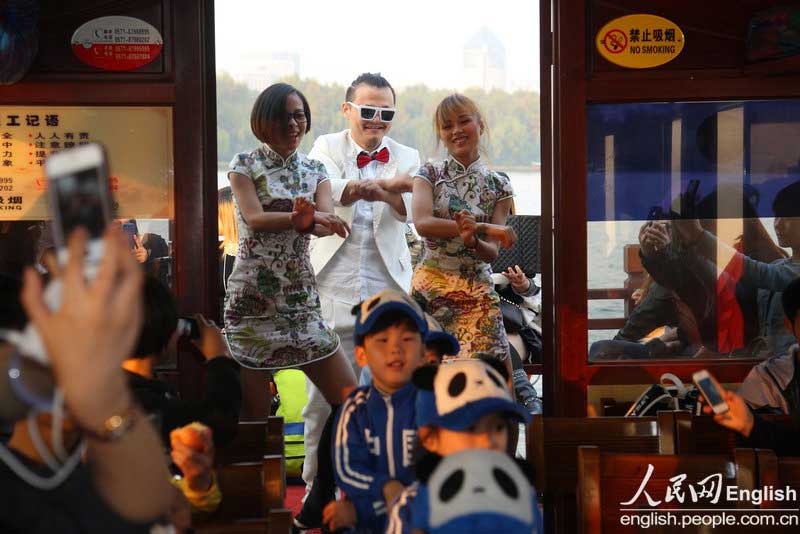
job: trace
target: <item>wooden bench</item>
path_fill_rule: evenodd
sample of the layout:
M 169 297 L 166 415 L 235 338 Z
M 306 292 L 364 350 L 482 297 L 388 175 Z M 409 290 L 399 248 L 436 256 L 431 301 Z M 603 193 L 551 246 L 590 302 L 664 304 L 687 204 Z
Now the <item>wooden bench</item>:
M 215 458 L 215 465 L 224 465 L 234 463 L 258 461 L 266 455 L 284 455 L 283 417 L 271 417 L 264 421 L 245 421 L 239 422 L 237 434 L 233 441 L 222 447 L 217 448 Z
M 285 534 L 289 532 L 292 514 L 284 508 L 285 493 L 283 456 L 266 455 L 261 462 L 243 462 L 216 467 L 218 484 L 223 497 L 218 510 L 200 522 L 198 532 L 228 532 L 223 528 L 230 528 L 230 532 L 264 532 Z
M 727 486 L 735 486 L 739 489 L 752 490 L 756 484 L 756 455 L 754 449 L 736 449 L 733 458 L 726 454 L 714 455 L 678 455 L 632 454 L 606 452 L 597 447 L 582 447 L 578 451 L 579 476 L 578 481 L 578 527 L 574 532 L 604 534 L 639 532 L 641 527 L 636 522 L 623 524 L 623 518 L 653 517 L 651 510 L 676 510 L 673 516 L 678 522 L 687 509 L 697 509 L 698 513 L 709 514 L 709 510 L 723 510 L 735 507 L 725 498 Z M 713 495 L 692 499 L 690 485 L 700 490 L 700 482 L 714 474 L 720 474 L 720 497 L 714 503 Z M 649 528 L 645 532 L 711 532 L 710 526 L 684 526 L 679 523 L 658 528 Z M 674 487 L 672 477 L 685 476 L 681 486 L 684 502 L 679 502 L 674 493 L 671 501 L 667 502 L 667 488 Z M 753 508 L 752 504 L 746 501 L 737 501 L 736 508 Z M 643 481 L 648 478 L 649 466 L 653 468 L 643 492 L 639 491 Z M 648 496 L 654 500 L 654 504 L 648 503 Z M 719 531 L 730 532 L 727 527 Z
M 787 487 L 795 490 L 796 496 L 800 497 L 800 457 L 777 457 L 772 450 L 756 450 L 759 477 L 757 487 L 770 486 L 783 489 Z M 761 508 L 800 508 L 800 498 L 787 501 L 780 501 L 766 500 L 761 504 Z
M 535 415 L 526 430 L 527 459 L 534 469 L 537 490 L 541 495 L 548 532 L 569 533 L 576 532 L 575 496 L 578 479 L 578 467 L 577 452 L 580 445 L 592 445 L 601 447 L 603 451 L 662 454 L 674 454 L 674 412 L 660 412 L 657 417 L 626 418 L 622 417 L 592 418 L 560 418 Z

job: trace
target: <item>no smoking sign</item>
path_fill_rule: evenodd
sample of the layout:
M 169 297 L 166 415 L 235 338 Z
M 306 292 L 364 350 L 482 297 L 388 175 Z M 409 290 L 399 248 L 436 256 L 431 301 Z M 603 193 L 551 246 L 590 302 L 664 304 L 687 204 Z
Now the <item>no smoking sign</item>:
M 628 38 L 625 32 L 617 29 L 613 29 L 606 32 L 602 40 L 602 42 L 607 51 L 612 54 L 618 54 L 622 52 L 626 49 L 628 42 Z

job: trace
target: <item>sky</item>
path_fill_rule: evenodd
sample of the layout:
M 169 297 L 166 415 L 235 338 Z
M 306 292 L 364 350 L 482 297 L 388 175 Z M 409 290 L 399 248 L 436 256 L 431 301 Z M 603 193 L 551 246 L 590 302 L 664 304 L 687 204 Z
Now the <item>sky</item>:
M 463 60 L 462 46 L 484 25 L 501 40 L 506 50 L 507 75 L 510 88 L 539 86 L 539 0 L 399 0 L 367 3 L 337 0 L 306 0 L 301 2 L 280 4 L 266 0 L 216 0 L 215 8 L 217 72 L 226 71 L 236 77 L 248 60 L 265 53 L 290 52 L 300 54 L 300 76 L 330 83 L 348 84 L 359 72 L 380 71 L 396 88 L 423 82 L 430 87 L 459 89 Z

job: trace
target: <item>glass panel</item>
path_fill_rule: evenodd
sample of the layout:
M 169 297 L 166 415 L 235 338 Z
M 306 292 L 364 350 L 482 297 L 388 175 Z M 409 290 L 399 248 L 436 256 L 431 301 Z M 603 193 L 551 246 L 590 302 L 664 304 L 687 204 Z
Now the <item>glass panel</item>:
M 590 105 L 587 112 L 587 231 L 589 334 L 589 360 L 713 357 L 766 357 L 784 353 L 794 341 L 793 333 L 785 327 L 780 293 L 800 272 L 800 113 L 799 101 L 753 101 Z
M 55 152 L 91 142 L 101 142 L 106 148 L 109 161 L 109 185 L 114 196 L 113 216 L 121 221 L 136 221 L 135 232 L 137 237 L 131 241 L 132 253 L 141 248 L 138 256 L 145 268 L 168 285 L 172 285 L 172 222 L 174 218 L 172 116 L 171 107 L 83 107 L 61 106 L 0 106 L 0 276 L 18 280 L 24 265 L 35 264 L 42 273 L 50 270 L 48 253 L 54 249 L 48 205 L 47 186 L 44 170 L 45 159 Z

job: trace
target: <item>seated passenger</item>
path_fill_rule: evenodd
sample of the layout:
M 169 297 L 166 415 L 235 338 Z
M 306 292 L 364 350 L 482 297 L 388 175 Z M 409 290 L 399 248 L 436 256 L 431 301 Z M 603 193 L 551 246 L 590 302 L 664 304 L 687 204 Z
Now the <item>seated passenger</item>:
M 800 348 L 797 344 L 797 338 L 800 333 L 800 322 L 797 315 L 800 310 L 800 277 L 789 284 L 780 295 L 783 308 L 785 327 L 795 339 L 795 343 L 783 354 L 771 357 L 753 368 L 740 386 L 738 393 L 752 409 L 766 412 L 793 414 L 800 414 L 800 381 L 798 359 L 800 355 Z
M 643 265 L 660 284 L 673 290 L 680 299 L 686 303 L 694 316 L 703 345 L 702 350 L 743 356 L 773 354 L 777 347 L 787 347 L 790 342 L 785 336 L 782 328 L 775 329 L 773 323 L 777 314 L 782 315 L 779 303 L 761 290 L 766 282 L 762 277 L 754 276 L 753 269 L 742 267 L 746 264 L 739 259 L 726 261 L 730 258 L 746 258 L 748 267 L 759 264 L 773 264 L 778 271 L 792 261 L 786 259 L 786 253 L 774 244 L 761 223 L 754 208 L 728 187 L 708 195 L 697 206 L 695 213 L 704 220 L 675 220 L 669 223 L 649 222 L 642 227 L 639 237 Z M 743 232 L 726 249 L 726 258 L 717 255 L 715 228 L 725 222 L 713 218 L 731 216 L 731 212 L 742 218 Z M 793 195 L 790 186 L 778 193 L 773 204 L 776 213 L 787 213 L 786 201 Z M 696 247 L 694 240 L 705 234 L 704 246 Z M 789 246 L 783 239 L 781 246 Z M 789 278 L 783 281 L 782 286 L 789 282 Z
M 206 360 L 206 394 L 202 400 L 181 400 L 172 386 L 166 382 L 153 378 L 153 366 L 157 363 L 176 331 L 178 320 L 176 303 L 170 290 L 156 278 L 146 277 L 144 291 L 144 325 L 133 357 L 124 362 L 129 384 L 135 396 L 145 411 L 158 416 L 162 438 L 166 444 L 170 442 L 170 431 L 196 421 L 202 422 L 212 429 L 214 440 L 217 445 L 223 445 L 231 441 L 237 432 L 242 395 L 239 364 L 231 357 L 227 344 L 218 327 L 200 315 L 196 316 L 200 337 L 191 340 Z

